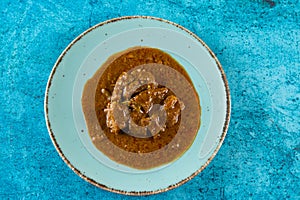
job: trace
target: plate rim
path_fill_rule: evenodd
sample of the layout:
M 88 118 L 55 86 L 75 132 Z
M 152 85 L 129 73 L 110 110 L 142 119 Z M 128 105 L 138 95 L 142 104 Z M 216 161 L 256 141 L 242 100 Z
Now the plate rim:
M 110 19 L 99 23 L 89 28 L 76 37 L 73 41 L 70 42 L 60 55 L 56 61 L 52 69 L 48 79 L 46 88 L 45 92 L 44 105 L 44 115 L 49 135 L 54 146 L 60 156 L 70 169 L 80 177 L 91 184 L 104 190 L 120 194 L 136 196 L 149 195 L 156 194 L 168 191 L 172 189 L 176 188 L 192 179 L 198 174 L 206 168 L 216 155 L 220 149 L 225 138 L 228 130 L 230 120 L 231 110 L 231 102 L 229 86 L 226 76 L 221 64 L 215 55 L 205 42 L 201 39 L 195 34 L 186 28 L 174 22 L 164 19 L 157 17 L 152 16 L 136 15 L 131 16 L 124 16 Z M 72 46 L 84 36 L 95 29 L 105 25 L 111 23 L 118 21 L 127 20 L 131 19 L 145 19 L 154 20 L 169 24 L 179 28 L 190 35 L 199 42 L 203 45 L 215 62 L 221 75 L 222 80 L 225 87 L 226 99 L 226 113 L 221 136 L 216 147 L 211 155 L 204 165 L 189 176 L 175 184 L 170 185 L 166 188 L 160 189 L 153 191 L 125 191 L 117 189 L 112 188 L 98 182 L 89 177 L 85 176 L 82 172 L 72 165 L 72 163 L 67 159 L 56 140 L 54 132 L 52 130 L 50 121 L 48 117 L 48 108 L 49 90 L 51 86 L 52 80 L 59 65 L 66 54 L 72 47 Z

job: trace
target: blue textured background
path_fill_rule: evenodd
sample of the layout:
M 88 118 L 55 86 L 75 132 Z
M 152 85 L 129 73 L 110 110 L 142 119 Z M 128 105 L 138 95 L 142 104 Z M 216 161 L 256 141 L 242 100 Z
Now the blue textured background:
M 213 161 L 204 171 L 189 182 L 178 188 L 165 193 L 148 197 L 152 199 L 199 199 L 203 198 L 228 199 L 236 198 L 271 199 L 300 199 L 300 106 L 300 4 L 298 0 L 243 0 L 218 0 L 214 1 L 196 0 L 154 0 L 147 2 L 140 0 L 121 1 L 111 0 L 80 0 L 76 1 L 58 0 L 41 1 L 25 0 L 0 0 L 0 62 L 1 66 L 0 105 L 0 146 L 1 150 L 0 165 L 0 199 L 13 198 L 24 199 L 57 199 L 64 198 L 81 199 L 86 198 L 109 199 L 136 199 L 131 197 L 110 193 L 97 188 L 82 180 L 67 167 L 57 153 L 50 140 L 44 120 L 43 106 L 44 92 L 49 74 L 56 60 L 65 47 L 78 35 L 88 28 L 104 20 L 125 15 L 150 15 L 167 19 L 183 25 L 201 37 L 217 55 L 227 75 L 231 91 L 232 101 L 232 116 L 229 130 L 223 146 Z

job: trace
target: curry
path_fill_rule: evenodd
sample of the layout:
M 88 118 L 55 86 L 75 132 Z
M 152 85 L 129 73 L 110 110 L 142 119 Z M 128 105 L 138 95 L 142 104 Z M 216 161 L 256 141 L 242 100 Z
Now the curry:
M 164 51 L 158 49 L 146 47 L 134 47 L 113 55 L 102 65 L 92 78 L 88 80 L 84 88 L 82 99 L 82 105 L 86 123 L 88 128 L 88 133 L 94 145 L 99 150 L 111 159 L 119 163 L 133 168 L 142 169 L 148 169 L 172 162 L 181 156 L 192 144 L 197 134 L 200 124 L 200 118 L 201 112 L 199 98 L 197 93 L 188 74 L 184 69 L 177 61 Z

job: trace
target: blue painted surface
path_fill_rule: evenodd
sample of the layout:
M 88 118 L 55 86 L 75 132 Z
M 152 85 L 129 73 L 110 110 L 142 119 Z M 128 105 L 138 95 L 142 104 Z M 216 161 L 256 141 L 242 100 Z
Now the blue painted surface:
M 141 0 L 119 1 L 79 0 L 75 2 L 62 0 L 41 1 L 23 0 L 2 0 L 0 4 L 0 62 L 1 66 L 0 105 L 0 199 L 63 199 L 67 198 L 78 199 L 90 198 L 105 199 L 132 199 L 136 198 L 110 193 L 99 189 L 82 180 L 67 167 L 57 153 L 50 140 L 44 120 L 43 106 L 44 92 L 49 74 L 58 56 L 75 37 L 88 28 L 102 21 L 115 17 L 126 15 L 150 15 L 164 18 L 180 24 L 194 32 L 203 39 L 219 58 L 227 75 L 232 95 L 232 116 L 229 130 L 223 146 L 211 164 L 199 175 L 179 188 L 158 195 L 150 196 L 149 199 L 241 199 L 245 198 L 262 199 L 300 199 L 300 99 L 300 2 L 288 0 L 207 1 L 203 0 L 194 1 L 158 0 L 147 2 Z

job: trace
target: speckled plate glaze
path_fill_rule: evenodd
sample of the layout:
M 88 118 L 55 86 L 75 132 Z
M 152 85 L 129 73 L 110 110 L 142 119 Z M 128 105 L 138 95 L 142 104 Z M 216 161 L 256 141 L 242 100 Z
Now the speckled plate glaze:
M 230 97 L 228 85 L 224 72 L 219 62 L 213 53 L 202 40 L 185 28 L 172 22 L 157 18 L 141 16 L 131 16 L 112 19 L 99 24 L 87 30 L 70 43 L 60 56 L 54 66 L 47 85 L 45 99 L 45 117 L 49 133 L 55 147 L 62 158 L 71 169 L 83 179 L 100 188 L 113 192 L 130 195 L 148 195 L 163 192 L 179 186 L 191 179 L 204 169 L 214 157 L 219 149 L 225 137 L 228 127 L 230 116 Z M 93 146 L 88 136 L 80 102 L 84 84 L 96 71 L 109 56 L 133 46 L 147 46 L 157 48 L 167 52 L 183 65 L 190 76 L 199 95 L 202 110 L 201 125 L 193 145 L 177 160 L 167 165 L 148 170 L 139 170 L 120 165 L 106 157 Z

